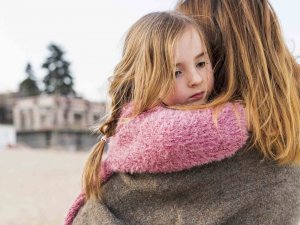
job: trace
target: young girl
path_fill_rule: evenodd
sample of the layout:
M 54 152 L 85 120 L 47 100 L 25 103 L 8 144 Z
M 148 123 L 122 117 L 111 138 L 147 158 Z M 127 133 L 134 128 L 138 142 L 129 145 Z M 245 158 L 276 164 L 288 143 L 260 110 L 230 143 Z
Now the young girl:
M 245 144 L 247 137 L 246 122 L 243 107 L 240 103 L 228 103 L 214 109 L 208 108 L 209 104 L 205 105 L 208 101 L 214 86 L 213 70 L 210 63 L 208 50 L 205 46 L 205 38 L 198 26 L 192 19 L 176 13 L 161 12 L 146 15 L 133 25 L 126 38 L 121 62 L 116 67 L 110 89 L 112 101 L 110 118 L 101 126 L 100 130 L 105 136 L 94 149 L 87 162 L 84 174 L 83 194 L 78 197 L 65 220 L 65 224 L 175 224 L 171 221 L 177 218 L 171 210 L 183 200 L 194 202 L 188 207 L 193 207 L 196 201 L 188 198 L 182 200 L 176 192 L 185 190 L 181 188 L 173 188 L 174 182 L 160 184 L 164 191 L 157 187 L 151 190 L 152 176 L 170 175 L 169 179 L 177 173 L 185 173 L 185 180 L 179 185 L 191 190 L 201 190 L 201 188 L 187 182 L 194 172 L 190 170 L 204 164 L 230 157 Z M 195 211 L 188 208 L 182 220 L 188 222 Z M 107 156 L 102 158 L 105 142 L 109 142 Z M 105 187 L 112 181 L 110 190 L 115 189 L 115 193 L 108 194 Z M 141 184 L 135 183 L 137 176 L 146 176 Z M 127 193 L 116 198 L 116 193 L 120 194 L 122 189 Z M 196 110 L 177 110 L 190 108 L 199 108 Z M 163 214 L 169 215 L 163 219 L 159 215 Z M 115 183 L 116 176 L 122 179 Z M 167 196 L 167 201 L 161 201 Z

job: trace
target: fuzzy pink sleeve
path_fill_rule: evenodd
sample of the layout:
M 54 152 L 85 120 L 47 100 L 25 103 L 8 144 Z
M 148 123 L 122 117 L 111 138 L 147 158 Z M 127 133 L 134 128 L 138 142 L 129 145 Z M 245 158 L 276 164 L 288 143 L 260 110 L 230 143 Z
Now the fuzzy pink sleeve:
M 80 209 L 85 203 L 85 196 L 83 192 L 81 192 L 75 200 L 71 207 L 70 208 L 64 220 L 63 225 L 72 225 L 74 219 L 78 213 Z
M 232 155 L 245 144 L 248 137 L 246 126 L 245 112 L 243 106 L 238 104 L 227 103 L 218 114 L 217 119 L 217 128 L 214 122 L 212 109 L 196 110 L 174 110 L 161 107 L 156 108 L 124 123 L 120 123 L 117 128 L 115 136 L 110 138 L 108 156 L 104 163 L 104 181 L 114 172 L 144 173 L 145 172 L 155 173 L 164 172 L 173 172 L 191 168 L 200 165 L 215 161 L 221 160 Z

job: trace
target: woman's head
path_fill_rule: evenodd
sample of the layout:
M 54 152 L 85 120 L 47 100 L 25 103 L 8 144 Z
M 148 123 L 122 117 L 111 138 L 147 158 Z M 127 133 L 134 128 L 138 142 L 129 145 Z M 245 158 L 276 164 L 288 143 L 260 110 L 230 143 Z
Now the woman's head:
M 213 74 L 209 58 L 209 49 L 206 48 L 206 41 L 202 33 L 198 24 L 191 18 L 175 12 L 158 12 L 148 14 L 137 21 L 129 30 L 125 38 L 122 56 L 114 71 L 109 90 L 109 94 L 111 98 L 110 114 L 106 121 L 99 127 L 100 132 L 108 137 L 113 136 L 123 106 L 129 102 L 133 103 L 133 109 L 132 116 L 135 116 L 153 107 L 162 103 L 169 105 L 184 104 L 205 103 L 212 90 L 213 84 Z M 95 147 L 87 161 L 83 176 L 83 184 L 85 192 L 88 198 L 99 195 L 100 191 L 99 169 L 104 146 L 104 142 L 100 141 Z
M 214 70 L 215 84 L 213 96 L 215 104 L 235 100 L 241 100 L 245 102 L 248 115 L 251 120 L 251 129 L 253 133 L 253 142 L 261 149 L 265 156 L 275 159 L 282 163 L 289 162 L 300 162 L 300 144 L 294 140 L 300 140 L 300 113 L 299 82 L 300 68 L 296 61 L 287 48 L 275 13 L 267 0 L 179 0 L 177 10 L 196 19 L 209 41 L 208 47 L 211 51 L 211 58 Z

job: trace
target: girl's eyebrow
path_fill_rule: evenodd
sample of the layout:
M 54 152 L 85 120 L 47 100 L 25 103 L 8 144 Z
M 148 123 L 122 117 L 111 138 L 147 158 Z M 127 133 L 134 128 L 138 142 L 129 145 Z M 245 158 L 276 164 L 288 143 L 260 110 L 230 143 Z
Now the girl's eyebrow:
M 204 56 L 207 52 L 203 52 L 199 53 L 199 54 L 195 56 L 195 59 L 198 59 Z M 183 64 L 179 62 L 178 64 L 177 62 L 175 66 L 180 66 Z
M 203 52 L 199 53 L 199 54 L 195 56 L 195 59 L 198 59 L 204 56 L 207 52 Z M 179 62 L 178 64 L 177 62 L 175 66 L 180 66 L 183 64 Z
M 207 52 L 202 52 L 198 54 L 195 58 L 196 59 L 203 57 Z

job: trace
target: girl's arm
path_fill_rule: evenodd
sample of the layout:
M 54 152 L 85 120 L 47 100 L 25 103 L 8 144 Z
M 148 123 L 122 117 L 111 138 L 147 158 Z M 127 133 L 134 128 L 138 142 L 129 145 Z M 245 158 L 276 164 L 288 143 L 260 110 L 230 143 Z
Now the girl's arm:
M 159 106 L 138 116 L 126 122 L 120 122 L 117 127 L 115 136 L 111 137 L 109 141 L 109 147 L 107 159 L 104 161 L 103 166 L 106 174 L 113 172 L 122 172 L 139 173 L 148 172 L 152 173 L 163 172 L 174 172 L 215 161 L 221 160 L 232 155 L 245 144 L 248 136 L 246 126 L 245 112 L 243 106 L 237 103 L 228 103 L 217 113 L 217 125 L 215 122 L 212 109 L 190 110 L 175 110 L 166 108 Z

